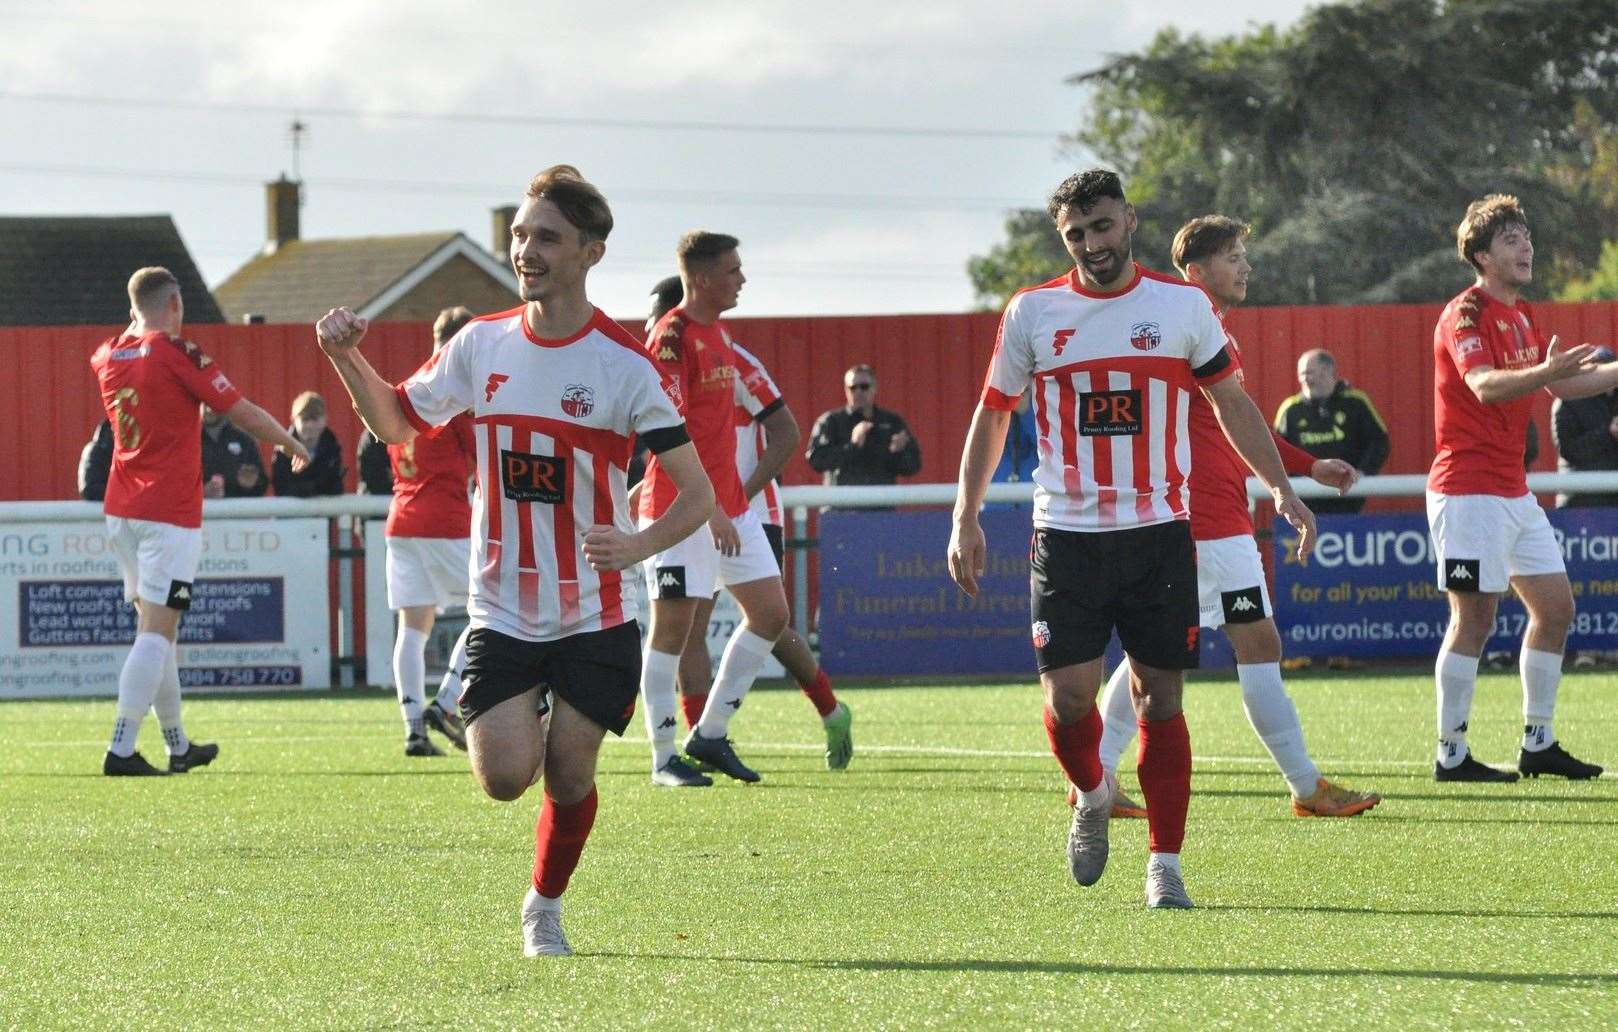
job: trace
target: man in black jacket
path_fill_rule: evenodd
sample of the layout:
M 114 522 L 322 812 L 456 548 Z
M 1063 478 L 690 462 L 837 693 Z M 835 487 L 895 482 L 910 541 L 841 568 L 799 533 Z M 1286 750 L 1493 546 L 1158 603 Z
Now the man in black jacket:
M 114 436 L 109 419 L 103 418 L 81 452 L 77 475 L 78 490 L 82 500 L 99 502 L 104 499 L 114 448 Z
M 1277 410 L 1273 428 L 1282 437 L 1317 458 L 1334 458 L 1346 461 L 1368 476 L 1378 473 L 1388 457 L 1390 444 L 1386 426 L 1369 397 L 1338 377 L 1334 357 L 1324 349 L 1313 349 L 1300 356 L 1297 371 L 1301 392 L 1286 399 Z M 1310 499 L 1310 507 L 1318 514 L 1360 512 L 1365 503 L 1364 497 Z
M 1618 390 L 1589 397 L 1573 399 L 1556 399 L 1552 405 L 1552 433 L 1558 456 L 1558 469 L 1564 472 L 1618 470 Z M 1571 494 L 1559 493 L 1556 498 L 1556 507 L 1583 507 L 1618 506 L 1618 492 Z M 1595 353 L 1599 361 L 1611 362 L 1615 354 L 1604 346 Z
M 232 425 L 224 414 L 203 405 L 202 410 L 201 449 L 204 498 L 262 497 L 268 491 L 270 483 L 256 439 Z
M 824 474 L 825 483 L 837 485 L 893 484 L 897 477 L 915 475 L 922 465 L 919 447 L 901 416 L 874 404 L 878 382 L 871 365 L 859 364 L 845 372 L 844 385 L 848 405 L 822 413 L 813 427 L 806 456 L 813 469 Z

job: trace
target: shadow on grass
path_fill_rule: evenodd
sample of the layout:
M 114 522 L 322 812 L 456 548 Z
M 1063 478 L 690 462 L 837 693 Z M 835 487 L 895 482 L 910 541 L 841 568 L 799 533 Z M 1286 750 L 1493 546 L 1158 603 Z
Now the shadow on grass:
M 663 953 L 602 952 L 587 955 L 604 959 L 694 961 L 794 967 L 807 970 L 1033 974 L 1174 976 L 1228 978 L 1341 978 L 1410 979 L 1487 984 L 1599 988 L 1618 985 L 1618 974 L 1564 972 L 1494 972 L 1406 968 L 1191 966 L 1000 960 L 968 958 L 929 960 L 877 959 L 812 960 L 740 957 Z
M 1576 920 L 1618 920 L 1618 911 L 1573 911 L 1456 909 L 1388 908 L 1321 905 L 1315 906 L 1287 905 L 1199 905 L 1198 910 L 1240 913 L 1285 913 L 1350 915 L 1372 917 L 1450 917 L 1471 919 Z

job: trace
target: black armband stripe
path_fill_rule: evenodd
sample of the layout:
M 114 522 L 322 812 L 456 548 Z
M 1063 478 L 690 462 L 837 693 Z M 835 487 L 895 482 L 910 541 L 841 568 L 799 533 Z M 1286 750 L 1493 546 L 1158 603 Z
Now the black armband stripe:
M 652 429 L 639 434 L 640 438 L 652 453 L 661 453 L 691 442 L 684 422 L 673 426 Z
M 1193 368 L 1193 376 L 1200 380 L 1209 378 L 1216 375 L 1229 367 L 1232 361 L 1228 351 L 1228 347 L 1222 347 L 1220 351 L 1211 359 L 1201 366 Z
M 785 402 L 783 398 L 777 398 L 776 400 L 765 406 L 753 417 L 753 421 L 761 423 L 776 412 L 785 407 Z

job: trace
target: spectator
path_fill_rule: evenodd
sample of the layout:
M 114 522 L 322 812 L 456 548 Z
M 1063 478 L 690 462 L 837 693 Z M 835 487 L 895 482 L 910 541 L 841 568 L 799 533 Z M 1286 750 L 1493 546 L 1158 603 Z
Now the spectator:
M 80 497 L 87 501 L 103 501 L 111 466 L 114 447 L 114 437 L 109 419 L 103 418 L 82 450 L 77 473 L 77 480 Z
M 1552 402 L 1552 438 L 1558 454 L 1558 469 L 1563 472 L 1588 471 L 1618 471 L 1618 389 L 1594 396 L 1568 399 L 1558 398 Z M 1568 494 L 1564 492 L 1556 495 L 1556 507 L 1618 506 L 1618 492 Z M 1598 361 L 1611 362 L 1616 357 L 1611 349 L 1602 346 L 1596 353 Z
M 362 431 L 357 444 L 356 455 L 359 494 L 391 496 L 393 492 L 393 477 L 387 447 L 367 429 Z
M 1369 397 L 1338 377 L 1334 357 L 1324 349 L 1313 349 L 1300 356 L 1297 373 L 1302 391 L 1286 399 L 1276 412 L 1274 428 L 1279 435 L 1317 458 L 1333 458 L 1346 461 L 1368 476 L 1378 474 L 1389 454 L 1389 439 L 1386 426 Z M 1364 507 L 1364 497 L 1310 499 L 1311 508 L 1318 514 L 1357 513 Z
M 201 451 L 203 492 L 205 498 L 262 497 L 269 490 L 269 478 L 256 440 L 231 424 L 224 414 L 202 405 Z
M 1038 463 L 1038 432 L 1030 401 L 1031 393 L 1025 393 L 1019 400 L 1007 429 L 1006 439 L 1000 461 L 991 477 L 991 482 L 1026 482 L 1031 480 Z
M 901 416 L 876 406 L 877 379 L 871 365 L 859 364 L 845 372 L 844 387 L 848 405 L 825 412 L 817 420 L 812 431 L 807 458 L 813 469 L 822 473 L 827 484 L 842 485 L 872 485 L 893 484 L 897 477 L 915 475 L 922 465 L 919 447 Z
M 285 497 L 311 497 L 344 494 L 343 478 L 345 473 L 340 446 L 335 435 L 326 425 L 326 405 L 320 394 L 306 390 L 295 398 L 292 407 L 291 433 L 311 454 L 311 461 L 302 472 L 293 472 L 290 460 L 278 451 L 274 461 L 273 480 L 275 495 Z

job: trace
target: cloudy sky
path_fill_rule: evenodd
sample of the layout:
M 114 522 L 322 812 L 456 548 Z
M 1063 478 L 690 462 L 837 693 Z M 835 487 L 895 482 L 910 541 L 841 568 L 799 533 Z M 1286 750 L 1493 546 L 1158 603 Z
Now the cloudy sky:
M 289 127 L 295 114 L 309 126 L 299 164 L 307 188 L 301 226 L 307 239 L 460 229 L 487 245 L 490 207 L 515 202 L 532 172 L 562 160 L 579 166 L 612 200 L 617 222 L 604 263 L 591 277 L 593 299 L 615 316 L 641 313 L 649 284 L 672 270 L 672 244 L 684 229 L 702 227 L 739 235 L 750 281 L 737 314 L 963 311 L 973 304 L 964 261 L 997 241 L 1006 209 L 1032 205 L 1083 160 L 1058 139 L 1076 126 L 1085 97 L 1063 78 L 1143 45 L 1163 26 L 1218 35 L 1297 19 L 1302 0 L 989 2 L 723 0 L 607 3 L 293 0 L 253 5 L 185 0 L 148 6 L 87 0 L 0 1 L 7 38 L 0 64 L 0 214 L 172 214 L 209 283 L 219 283 L 264 243 L 263 182 L 293 168 Z

